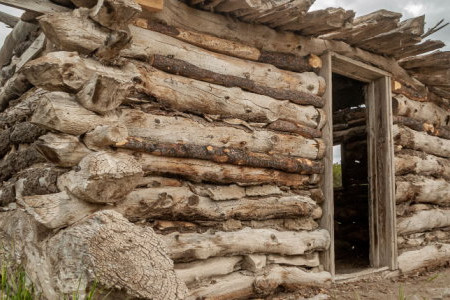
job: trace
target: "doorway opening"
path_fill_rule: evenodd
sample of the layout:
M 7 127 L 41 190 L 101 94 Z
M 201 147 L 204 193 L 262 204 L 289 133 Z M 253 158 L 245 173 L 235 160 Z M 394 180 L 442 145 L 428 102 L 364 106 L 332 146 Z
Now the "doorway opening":
M 335 255 L 336 274 L 353 273 L 370 267 L 370 261 L 369 196 L 368 163 L 366 101 L 367 84 L 338 74 L 332 74 L 333 86 L 332 92 L 333 98 L 332 113 L 333 121 L 333 183 L 334 207 Z

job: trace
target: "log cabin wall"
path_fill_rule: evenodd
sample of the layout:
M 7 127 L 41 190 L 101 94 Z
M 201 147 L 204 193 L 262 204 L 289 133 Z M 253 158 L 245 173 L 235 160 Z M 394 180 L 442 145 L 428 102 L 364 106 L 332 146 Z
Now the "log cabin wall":
M 276 32 L 266 26 L 293 26 L 274 22 L 260 16 L 253 21 L 267 25 L 253 25 L 189 7 L 176 0 L 166 1 L 162 12 L 139 15 L 141 9 L 133 0 L 73 1 L 58 0 L 59 5 L 44 0 L 45 5 L 25 7 L 40 15 L 38 25 L 16 25 L 13 32 L 25 31 L 31 33 L 12 35 L 10 45 L 26 42 L 21 49 L 9 48 L 2 70 L 1 108 L 0 231 L 3 254 L 14 253 L 11 261 L 22 261 L 30 278 L 47 299 L 58 299 L 60 294 L 70 294 L 77 289 L 88 290 L 95 280 L 109 292 L 110 299 L 174 299 L 210 297 L 229 299 L 263 296 L 310 285 L 321 285 L 331 281 L 331 274 L 324 271 L 318 254 L 330 247 L 330 235 L 318 225 L 325 199 L 319 186 L 323 172 L 324 143 L 321 131 L 328 117 L 323 113 L 325 82 L 317 73 L 321 67 L 320 55 L 330 50 L 346 54 L 390 72 L 404 85 L 395 89 L 417 102 L 424 88 L 393 60 L 337 41 L 316 39 L 286 32 Z M 401 123 L 396 130 L 396 141 L 413 152 L 402 150 L 396 156 L 411 155 L 417 163 L 398 173 L 398 186 L 404 182 L 416 184 L 411 178 L 424 178 L 417 185 L 430 184 L 444 200 L 448 154 L 445 126 L 435 127 L 432 138 L 439 142 L 429 154 L 422 153 L 431 143 L 419 141 L 430 131 L 420 132 L 417 142 L 412 130 Z M 426 202 L 420 188 L 413 188 L 417 193 L 398 204 L 401 244 L 405 246 L 415 233 L 426 242 L 430 241 L 428 230 L 449 227 L 443 223 L 411 232 L 401 232 L 401 220 L 425 213 L 445 217 L 445 201 Z M 448 259 L 448 247 L 441 241 L 427 246 L 443 259 Z M 422 102 L 448 112 L 445 99 L 435 95 L 432 102 Z M 296 30 L 308 35 L 319 35 L 310 27 Z M 423 171 L 425 160 L 437 166 L 433 171 Z M 335 11 L 344 17 L 343 26 L 353 18 L 351 14 Z M 329 34 L 334 29 L 325 26 L 319 34 Z M 443 237 L 441 229 L 432 236 Z M 307 5 L 295 11 L 305 13 Z M 284 17 L 290 4 L 279 14 Z

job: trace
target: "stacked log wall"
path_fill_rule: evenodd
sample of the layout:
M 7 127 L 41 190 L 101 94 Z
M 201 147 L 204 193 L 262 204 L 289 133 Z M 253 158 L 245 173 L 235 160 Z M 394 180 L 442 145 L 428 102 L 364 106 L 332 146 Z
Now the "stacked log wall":
M 20 244 L 23 256 L 38 253 L 27 261 L 27 270 L 47 298 L 54 299 L 58 293 L 69 294 L 81 284 L 67 279 L 83 277 L 82 289 L 95 279 L 104 287 L 113 289 L 112 297 L 125 294 L 140 298 L 165 299 L 208 297 L 232 299 L 266 295 L 307 285 L 322 285 L 331 281 L 330 273 L 324 272 L 318 254 L 330 246 L 329 232 L 319 228 L 318 221 L 322 215 L 321 204 L 324 200 L 319 185 L 323 171 L 324 143 L 320 135 L 327 118 L 321 108 L 323 104 L 324 80 L 315 73 L 320 69 L 320 59 L 314 56 L 302 57 L 273 52 L 257 59 L 241 58 L 146 28 L 132 27 L 131 31 L 111 25 L 102 6 L 89 10 L 85 8 L 42 16 L 39 21 L 48 45 L 41 56 L 27 63 L 15 75 L 23 77 L 30 89 L 19 97 L 4 100 L 10 106 L 0 114 L 2 143 L 1 194 L 1 236 L 6 240 L 17 239 L 17 229 L 29 232 Z M 128 264 L 143 274 L 138 283 L 133 279 L 137 275 L 119 268 L 109 256 L 124 245 L 137 256 L 129 262 L 118 260 L 117 264 Z M 132 1 L 111 1 L 106 1 L 120 12 L 116 17 L 128 24 L 137 10 Z M 78 248 L 91 259 L 89 264 L 80 268 Z M 225 48 L 235 42 L 222 40 Z M 145 253 L 159 253 L 145 260 Z M 164 260 L 156 268 L 153 259 Z M 45 265 L 41 273 L 36 271 L 37 265 Z M 56 280 L 46 278 L 51 274 L 58 274 Z M 66 246 L 71 255 L 62 255 Z M 108 241 L 108 234 L 117 236 Z M 296 61 L 296 66 L 284 61 Z
M 439 105 L 439 101 L 430 102 L 425 99 L 415 99 L 404 94 L 398 94 L 394 93 L 393 97 L 395 158 L 396 192 L 397 212 L 397 225 L 399 256 L 399 267 L 401 271 L 407 272 L 423 268 L 431 268 L 435 266 L 445 265 L 450 259 L 450 151 L 450 139 L 449 130 L 450 110 L 444 105 Z

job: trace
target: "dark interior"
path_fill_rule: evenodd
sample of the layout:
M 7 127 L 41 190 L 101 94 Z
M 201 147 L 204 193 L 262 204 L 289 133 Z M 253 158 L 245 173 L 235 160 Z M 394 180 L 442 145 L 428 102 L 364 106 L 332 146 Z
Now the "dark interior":
M 341 159 L 341 179 L 336 173 L 339 168 L 338 164 L 334 164 L 334 202 L 335 218 L 334 223 L 335 233 L 336 272 L 341 274 L 354 272 L 370 267 L 369 248 L 370 244 L 369 231 L 369 194 L 366 119 L 365 94 L 365 84 L 361 82 L 333 73 L 333 127 L 334 145 L 340 145 Z

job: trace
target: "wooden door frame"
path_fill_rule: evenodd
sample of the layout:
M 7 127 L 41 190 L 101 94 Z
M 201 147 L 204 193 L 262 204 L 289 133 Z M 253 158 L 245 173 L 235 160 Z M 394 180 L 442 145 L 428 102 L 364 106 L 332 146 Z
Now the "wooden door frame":
M 332 73 L 336 73 L 368 84 L 366 96 L 368 138 L 368 160 L 370 191 L 369 219 L 370 239 L 370 256 L 371 266 L 375 268 L 387 267 L 392 270 L 398 269 L 397 256 L 397 248 L 395 191 L 394 156 L 392 125 L 393 127 L 392 106 L 391 81 L 390 74 L 379 69 L 332 52 L 328 52 L 322 56 L 323 65 L 320 74 L 325 80 L 327 88 L 324 95 L 325 101 L 324 111 L 328 119 L 323 129 L 323 138 L 327 146 L 324 161 L 325 170 L 322 182 L 322 189 L 325 197 L 321 227 L 329 231 L 331 240 L 330 249 L 321 253 L 321 261 L 325 269 L 335 277 L 334 221 L 333 172 L 333 133 L 332 110 Z

